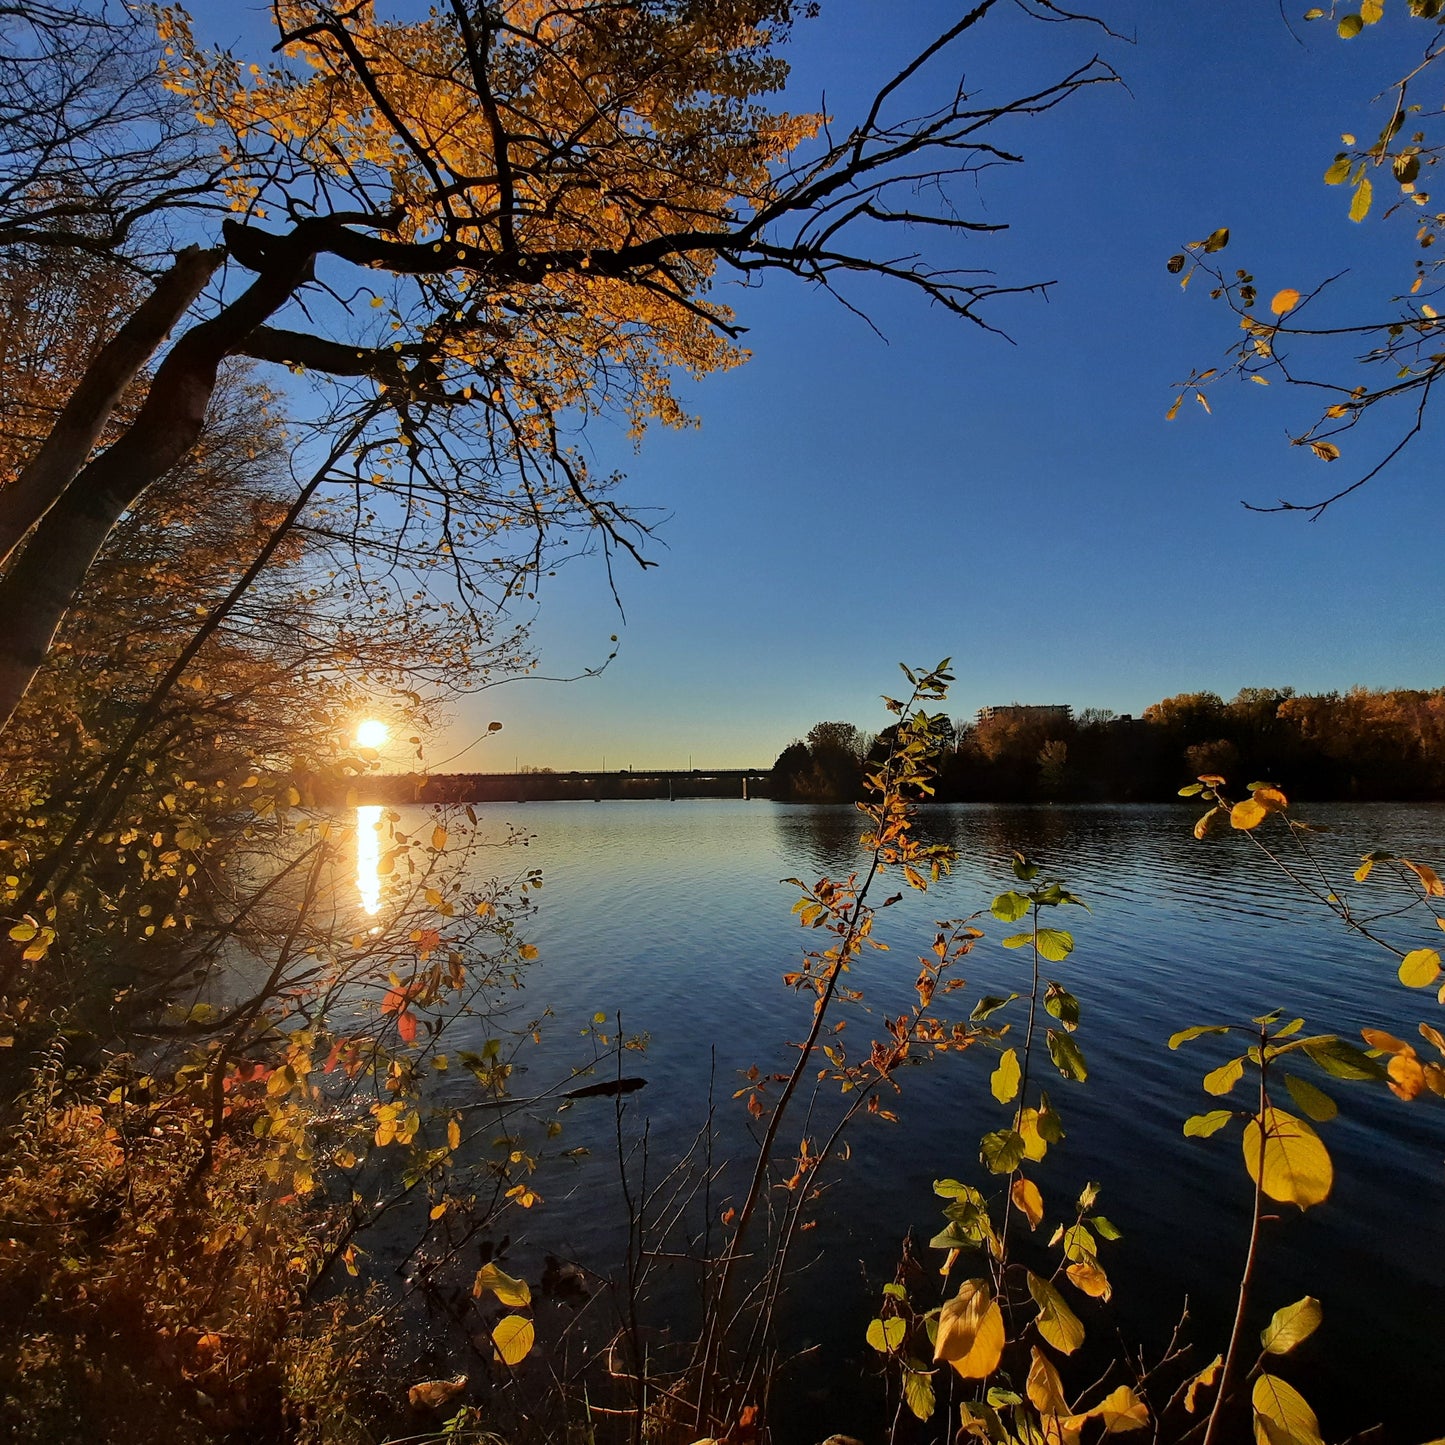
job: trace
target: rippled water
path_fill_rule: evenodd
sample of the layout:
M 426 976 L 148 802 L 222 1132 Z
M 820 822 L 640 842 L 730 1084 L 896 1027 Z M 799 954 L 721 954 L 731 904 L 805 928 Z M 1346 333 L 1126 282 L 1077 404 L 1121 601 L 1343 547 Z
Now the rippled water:
M 1415 1023 L 1441 1013 L 1430 993 L 1402 989 L 1389 954 L 1351 936 L 1237 836 L 1197 843 L 1181 807 L 1022 808 L 962 806 L 925 809 L 923 831 L 960 848 L 960 867 L 924 899 L 912 894 L 878 921 L 893 951 L 868 956 L 856 979 L 876 1005 L 904 1007 L 934 920 L 974 913 L 1011 882 L 1007 859 L 1021 847 L 1088 901 L 1093 913 L 1066 909 L 1077 947 L 1065 964 L 1049 967 L 1081 1000 L 1089 1083 L 1049 1085 L 1069 1134 L 1037 1174 L 1047 1200 L 1062 1202 L 1087 1178 L 1103 1181 L 1102 1207 L 1125 1235 L 1103 1258 L 1118 1288 L 1113 1313 L 1127 1336 L 1158 1347 L 1187 1296 L 1204 1362 L 1222 1345 L 1247 1229 L 1250 1192 L 1236 1131 L 1205 1141 L 1182 1138 L 1181 1120 L 1214 1106 L 1199 1078 L 1228 1054 L 1218 1038 L 1169 1052 L 1169 1033 L 1190 1023 L 1241 1021 L 1275 1008 L 1306 1017 L 1310 1030 L 1355 1034 L 1363 1022 L 1415 1039 Z M 652 1168 L 685 1148 L 705 1119 L 711 1078 L 725 1151 L 745 1153 L 743 1105 L 730 1099 L 746 1066 L 786 1067 L 788 1041 L 804 1032 L 808 1007 L 779 983 L 803 946 L 785 876 L 843 875 L 858 863 L 859 816 L 851 809 L 734 802 L 505 805 L 485 812 L 484 828 L 522 827 L 534 836 L 522 860 L 546 878 L 530 937 L 542 954 L 528 991 L 556 1015 L 517 1092 L 545 1089 L 596 1012 L 651 1036 L 646 1054 L 627 1061 L 649 1084 L 627 1104 L 630 1122 L 649 1117 Z M 1334 1194 L 1323 1207 L 1269 1224 L 1259 1296 L 1264 1314 L 1309 1292 L 1323 1301 L 1325 1325 L 1286 1370 L 1319 1406 L 1329 1439 L 1384 1421 L 1387 1439 L 1410 1445 L 1445 1428 L 1441 1277 L 1445 1246 L 1445 1109 L 1431 1096 L 1407 1106 L 1376 1086 L 1330 1082 L 1342 1115 L 1320 1129 L 1337 1163 Z M 784 1378 L 782 1417 L 798 1443 L 868 1424 L 863 1331 L 909 1227 L 925 1239 L 942 1225 L 930 1183 L 943 1175 L 978 1178 L 977 1138 L 1005 1122 L 986 1085 L 993 1058 L 979 1050 L 907 1072 L 896 1124 L 862 1120 L 809 1245 L 814 1261 L 792 1286 L 789 1326 L 833 1363 Z M 618 1248 L 611 1106 L 569 1112 L 565 1144 L 587 1143 L 594 1153 L 542 1187 L 549 1197 L 518 1249 L 604 1259 Z M 1308 809 L 1309 820 L 1333 826 L 1319 847 L 1346 881 L 1360 853 L 1380 845 L 1440 865 L 1445 858 L 1445 808 L 1376 806 Z M 967 999 L 1026 985 L 1024 958 L 997 945 L 1008 929 L 985 917 L 986 939 L 966 961 Z M 1424 923 L 1395 924 L 1398 937 L 1428 943 Z M 849 1025 L 855 1052 L 868 1021 Z M 464 1098 L 465 1077 L 446 1085 Z

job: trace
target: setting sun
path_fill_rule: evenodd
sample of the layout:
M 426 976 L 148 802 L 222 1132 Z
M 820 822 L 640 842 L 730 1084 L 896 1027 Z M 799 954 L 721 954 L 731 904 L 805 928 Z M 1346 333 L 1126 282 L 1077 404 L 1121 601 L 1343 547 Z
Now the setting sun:
M 368 748 L 378 748 L 385 744 L 389 735 L 389 730 L 386 724 L 376 719 L 365 719 L 358 724 L 355 737 L 356 746 Z

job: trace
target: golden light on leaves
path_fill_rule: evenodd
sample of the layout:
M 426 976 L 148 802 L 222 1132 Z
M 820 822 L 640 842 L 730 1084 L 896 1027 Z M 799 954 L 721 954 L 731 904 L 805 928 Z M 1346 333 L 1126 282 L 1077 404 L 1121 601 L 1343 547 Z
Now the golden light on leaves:
M 508 1366 L 518 1366 L 530 1351 L 535 1339 L 535 1329 L 531 1320 L 523 1316 L 512 1314 L 502 1318 L 492 1331 L 492 1341 L 499 1359 Z
M 1025 1216 L 1029 1223 L 1031 1230 L 1035 1229 L 1042 1220 L 1044 1212 L 1041 1194 L 1037 1186 L 1033 1181 L 1021 1176 L 1015 1180 L 1010 1192 L 1013 1202 Z
M 1030 1271 L 1028 1275 L 1028 1287 L 1040 1311 L 1037 1321 L 1038 1332 L 1046 1342 L 1065 1354 L 1071 1354 L 1082 1344 L 1085 1332 L 1082 1324 L 1069 1308 L 1062 1296 L 1049 1282 Z
M 1252 1393 L 1256 1441 L 1266 1445 L 1323 1445 L 1316 1416 L 1299 1392 L 1281 1378 L 1262 1373 L 1256 1381 Z
M 1285 1355 L 1315 1332 L 1322 1320 L 1322 1310 L 1318 1300 L 1309 1295 L 1302 1299 L 1275 1312 L 1268 1325 L 1261 1334 L 1261 1343 L 1266 1352 L 1279 1355 Z
M 1270 1106 L 1263 1112 L 1263 1169 L 1260 1173 L 1261 1125 L 1259 1117 L 1250 1119 L 1244 1131 L 1243 1152 L 1247 1171 L 1270 1198 L 1306 1209 L 1328 1198 L 1333 1183 L 1333 1167 L 1327 1150 L 1313 1129 L 1304 1121 Z
M 355 735 L 355 743 L 358 747 L 376 749 L 384 746 L 390 735 L 388 725 L 377 719 L 365 719 L 358 724 Z
M 971 1279 L 962 1284 L 957 1295 L 943 1305 L 939 1316 L 934 1359 L 948 1362 L 965 1379 L 984 1379 L 997 1368 L 1005 1342 L 1005 1329 L 1001 1311 L 986 1279 Z

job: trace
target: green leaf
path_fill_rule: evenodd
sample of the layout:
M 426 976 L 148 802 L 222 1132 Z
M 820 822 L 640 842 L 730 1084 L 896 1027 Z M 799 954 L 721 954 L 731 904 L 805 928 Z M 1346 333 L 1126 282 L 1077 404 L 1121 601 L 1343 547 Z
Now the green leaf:
M 1303 1041 L 1302 1047 L 1307 1056 L 1327 1073 L 1338 1078 L 1350 1080 L 1384 1080 L 1387 1076 L 1385 1068 L 1348 1042 L 1332 1035 Z
M 918 1420 L 925 1421 L 931 1418 L 935 1408 L 935 1395 L 931 1373 L 905 1366 L 903 1377 L 903 1390 L 905 1403 Z
M 1202 244 L 1206 253 L 1216 253 L 1227 246 L 1230 238 L 1229 228 L 1218 228 L 1209 235 Z
M 1398 969 L 1398 978 L 1408 988 L 1423 988 L 1432 985 L 1441 973 L 1441 960 L 1438 951 L 1428 948 L 1420 948 L 1407 953 Z
M 1062 1296 L 1053 1286 L 1030 1270 L 1028 1276 L 1028 1288 L 1040 1311 L 1037 1321 L 1039 1333 L 1046 1342 L 1065 1354 L 1071 1354 L 1082 1344 L 1085 1332 L 1082 1324 L 1069 1308 Z
M 1048 1013 L 1057 1019 L 1071 1032 L 1077 1027 L 1080 1017 L 1080 1007 L 1077 999 L 1055 982 L 1049 982 L 1045 998 L 1045 1008 Z
M 1323 1445 L 1316 1416 L 1299 1392 L 1281 1378 L 1262 1373 L 1255 1382 L 1252 1393 L 1256 1441 L 1263 1445 Z
M 971 1021 L 978 1022 L 983 1021 L 1019 996 L 1015 993 L 1005 996 L 999 996 L 987 995 L 981 998 L 975 1006 L 970 1015 Z
M 1085 1060 L 1077 1045 L 1069 1035 L 1050 1028 L 1047 1034 L 1047 1044 L 1051 1059 L 1062 1074 L 1079 1082 L 1087 1081 L 1088 1073 Z
M 1039 953 L 1046 960 L 1056 963 L 1063 962 L 1072 951 L 1074 946 L 1072 934 L 1063 930 L 1048 928 L 1039 928 L 1035 934 Z
M 1337 32 L 1341 39 L 1351 39 L 1358 35 L 1363 28 L 1364 22 L 1361 14 L 1348 14 L 1340 18 L 1337 24 Z
M 1322 1310 L 1318 1299 L 1307 1296 L 1302 1299 L 1277 1311 L 1261 1335 L 1262 1346 L 1266 1352 L 1279 1355 L 1288 1353 L 1317 1329 L 1322 1320 Z
M 980 1156 L 990 1171 L 999 1174 L 1011 1174 L 1019 1165 L 1025 1156 L 1025 1143 L 1021 1135 L 1013 1129 L 989 1132 L 982 1137 Z
M 1015 851 L 1011 866 L 1015 876 L 1021 881 L 1032 881 L 1040 871 L 1038 866 L 1021 853 Z
M 1228 1094 L 1244 1074 L 1244 1058 L 1240 1056 L 1209 1072 L 1203 1079 L 1203 1089 L 1212 1095 L 1221 1096 Z
M 1285 1074 L 1285 1086 L 1291 1097 L 1304 1114 L 1316 1122 L 1326 1122 L 1335 1117 L 1338 1111 L 1334 1100 L 1307 1080 Z
M 1203 791 L 1203 784 L 1196 782 L 1188 785 L 1178 790 L 1178 796 L 1183 797 L 1189 797 L 1197 795 Z
M 1227 1026 L 1191 1026 L 1183 1030 L 1177 1032 L 1169 1037 L 1168 1046 L 1171 1050 L 1177 1049 L 1181 1044 L 1209 1034 L 1224 1034 L 1229 1031 Z
M 894 1316 L 886 1320 L 876 1318 L 871 1321 L 866 1332 L 866 1342 L 879 1353 L 891 1353 L 899 1348 L 903 1342 L 907 1332 L 906 1321 L 900 1317 Z
M 882 1292 L 885 1296 L 907 1301 L 907 1292 L 903 1285 L 896 1282 L 888 1282 L 883 1287 Z
M 1110 1241 L 1116 1241 L 1122 1237 L 1121 1233 L 1115 1225 L 1102 1215 L 1091 1216 L 1091 1223 L 1099 1236 Z
M 991 1077 L 991 1090 L 998 1103 L 1008 1103 L 1017 1095 L 1020 1083 L 1021 1073 L 1016 1050 L 1011 1048 L 1005 1051 Z
M 1004 922 L 1014 922 L 1028 914 L 1031 905 L 1029 899 L 1015 890 L 1010 890 L 996 896 L 993 900 L 990 910 L 994 917 Z
M 1013 949 L 1032 943 L 1034 936 L 1033 932 L 1021 932 L 1001 939 L 1002 947 Z
M 1232 1112 L 1227 1110 L 1217 1110 L 1204 1114 L 1192 1116 L 1184 1122 L 1183 1132 L 1186 1137 L 1208 1138 L 1221 1129 L 1233 1118 Z

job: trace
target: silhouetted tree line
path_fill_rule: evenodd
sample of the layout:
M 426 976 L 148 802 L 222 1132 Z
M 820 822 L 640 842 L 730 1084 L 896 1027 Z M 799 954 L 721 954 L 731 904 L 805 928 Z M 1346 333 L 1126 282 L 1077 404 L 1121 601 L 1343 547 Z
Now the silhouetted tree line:
M 1355 688 L 1345 693 L 1297 696 L 1292 688 L 1248 688 L 1227 702 L 1211 692 L 1178 694 L 1151 705 L 1139 719 L 1090 708 L 1071 718 L 996 717 L 976 722 L 936 719 L 935 733 L 942 756 L 936 801 L 1111 802 L 1166 800 L 1199 774 L 1221 774 L 1238 787 L 1259 779 L 1276 783 L 1301 797 L 1318 800 L 1445 800 L 1445 689 L 1392 691 Z M 783 750 L 772 770 L 772 796 L 780 800 L 834 802 L 859 798 L 869 755 L 887 742 L 887 733 L 873 739 L 847 723 L 827 722 Z

